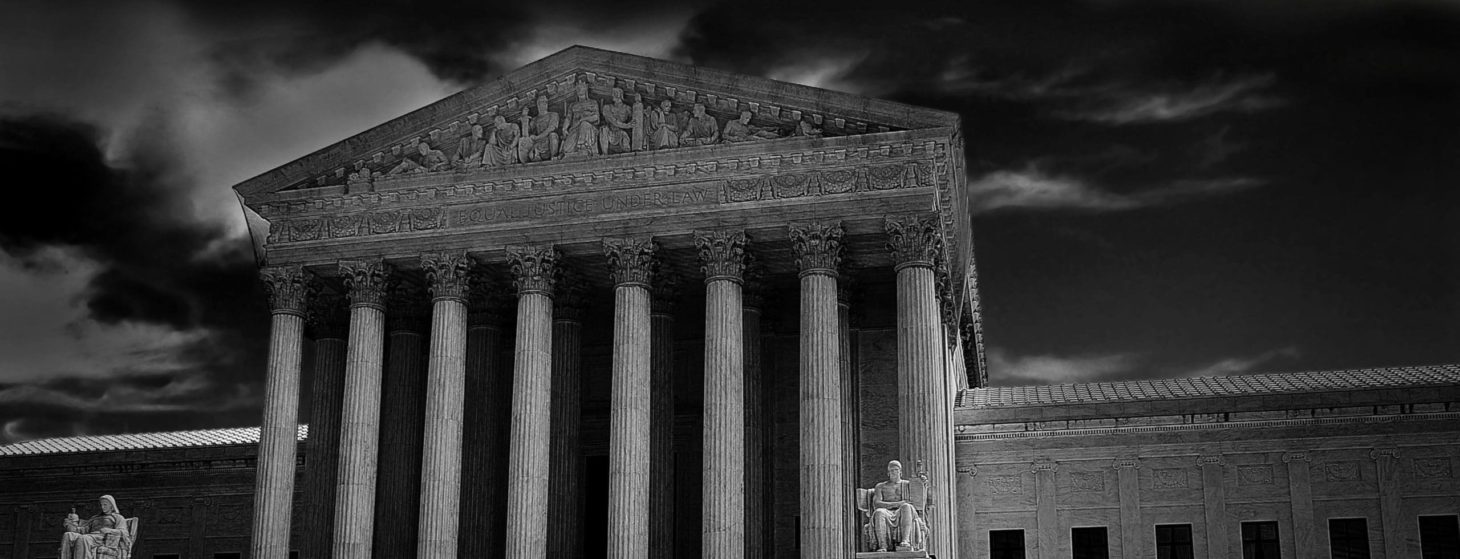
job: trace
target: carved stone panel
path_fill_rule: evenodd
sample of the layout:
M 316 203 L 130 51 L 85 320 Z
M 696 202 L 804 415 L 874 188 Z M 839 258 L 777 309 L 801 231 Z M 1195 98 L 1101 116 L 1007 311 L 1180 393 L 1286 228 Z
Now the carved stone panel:
M 1436 457 L 1434 458 L 1417 458 L 1413 459 L 1413 465 L 1415 476 L 1421 479 L 1449 479 L 1453 477 L 1452 464 L 1451 458 L 1447 457 Z
M 998 476 L 988 476 L 986 482 L 990 492 L 997 495 L 1023 494 L 1022 476 L 1016 475 L 1000 475 Z
M 1325 480 L 1331 482 L 1339 482 L 1360 481 L 1362 478 L 1362 470 L 1359 463 L 1355 461 L 1341 461 L 1337 462 L 1329 462 L 1324 464 L 1324 472 Z
M 1274 482 L 1274 475 L 1272 466 L 1267 464 L 1259 464 L 1257 465 L 1242 465 L 1237 467 L 1237 474 L 1239 485 L 1246 486 L 1272 485 Z
M 1083 472 L 1076 471 L 1070 473 L 1071 490 L 1077 492 L 1103 492 L 1105 489 L 1105 476 L 1103 471 Z
M 1155 469 L 1152 473 L 1152 483 L 1154 488 L 1159 489 L 1164 489 L 1185 488 L 1189 486 L 1187 470 L 1179 468 L 1169 468 L 1167 469 Z

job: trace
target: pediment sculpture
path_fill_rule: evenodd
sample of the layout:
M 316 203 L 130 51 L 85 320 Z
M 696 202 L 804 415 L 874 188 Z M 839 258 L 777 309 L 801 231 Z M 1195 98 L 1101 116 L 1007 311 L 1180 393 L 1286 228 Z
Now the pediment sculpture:
M 911 552 L 920 557 L 925 556 L 930 532 L 925 517 L 928 507 L 933 504 L 929 496 L 931 483 L 919 460 L 919 475 L 913 479 L 902 479 L 902 464 L 895 459 L 887 465 L 887 480 L 879 483 L 872 489 L 857 488 L 856 503 L 863 522 L 861 552 Z
M 118 508 L 115 499 L 109 495 L 103 495 L 98 501 L 100 513 L 82 521 L 73 509 L 62 522 L 65 528 L 60 548 L 60 559 L 92 559 L 105 558 L 130 559 L 132 546 L 137 534 L 138 518 L 124 518 Z

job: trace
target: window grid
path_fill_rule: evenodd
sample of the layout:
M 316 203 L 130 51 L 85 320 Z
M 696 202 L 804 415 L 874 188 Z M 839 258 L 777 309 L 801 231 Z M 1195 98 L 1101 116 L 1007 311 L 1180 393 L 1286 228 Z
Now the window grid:
M 1330 556 L 1334 559 L 1370 559 L 1367 523 L 1366 518 L 1345 518 L 1343 519 L 1329 519 Z
M 1108 552 L 1108 534 L 1107 527 L 1083 527 L 1073 528 L 1071 532 L 1072 551 L 1073 559 L 1109 559 Z
M 1244 559 L 1279 559 L 1281 556 L 1277 521 L 1263 521 L 1261 522 L 1243 522 L 1241 525 Z
M 1419 516 L 1419 522 L 1422 559 L 1460 559 L 1460 516 L 1452 515 L 1442 516 Z
M 1157 559 L 1194 559 L 1194 555 L 1192 539 L 1192 529 L 1190 524 L 1176 524 L 1172 525 L 1156 525 Z
M 1024 530 L 990 530 L 989 535 L 990 559 L 1025 559 Z

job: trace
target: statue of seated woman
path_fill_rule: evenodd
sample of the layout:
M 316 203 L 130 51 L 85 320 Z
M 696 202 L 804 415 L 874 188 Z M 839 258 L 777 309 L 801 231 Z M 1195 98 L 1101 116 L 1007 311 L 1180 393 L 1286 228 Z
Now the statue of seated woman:
M 877 484 L 868 494 L 869 520 L 864 529 L 867 546 L 873 551 L 925 551 L 928 527 L 921 514 L 927 500 L 927 482 L 923 480 L 905 480 L 901 478 L 901 463 L 893 459 L 887 466 L 888 480 Z
M 64 521 L 65 532 L 61 544 L 60 559 L 95 559 L 99 557 L 114 557 L 118 559 L 129 559 L 133 536 L 127 521 L 119 511 L 114 498 L 110 494 L 99 498 L 101 513 L 83 521 L 72 511 Z

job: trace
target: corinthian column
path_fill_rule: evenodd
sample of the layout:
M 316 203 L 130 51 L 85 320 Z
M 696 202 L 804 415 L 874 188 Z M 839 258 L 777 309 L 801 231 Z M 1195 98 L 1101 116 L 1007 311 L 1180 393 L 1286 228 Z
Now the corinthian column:
M 725 232 L 696 232 L 695 241 L 705 276 L 706 294 L 704 389 L 704 462 L 702 530 L 703 557 L 707 559 L 740 559 L 745 557 L 745 497 L 744 370 L 742 282 L 744 273 L 746 237 L 742 230 Z
M 558 535 L 549 541 L 549 558 L 573 559 L 582 556 L 582 518 L 584 503 L 582 490 L 583 460 L 580 441 L 581 397 L 581 358 L 582 322 L 584 302 L 578 278 L 563 277 L 559 282 L 554 303 L 552 351 L 552 419 L 550 505 L 553 532 Z
M 314 348 L 309 433 L 306 443 L 307 467 L 305 475 L 305 507 L 303 555 L 310 557 L 328 557 L 331 548 L 337 471 L 339 462 L 342 391 L 345 380 L 345 362 L 348 319 L 347 305 L 342 294 L 314 294 L 309 303 L 310 311 L 306 321 L 314 341 Z
M 848 513 L 844 493 L 852 489 L 844 486 L 840 367 L 840 342 L 836 295 L 843 231 L 840 222 L 820 223 L 815 222 L 790 226 L 790 237 L 797 266 L 800 271 L 800 468 L 801 558 L 820 559 L 842 556 L 846 549 L 845 518 Z
M 385 297 L 391 268 L 381 260 L 341 262 L 340 269 L 350 300 L 350 322 L 346 361 L 346 381 L 343 404 L 340 462 L 337 483 L 333 556 L 337 559 L 370 558 L 374 521 L 374 507 L 384 331 Z
M 558 251 L 550 246 L 540 247 L 509 247 L 508 256 L 518 293 L 518 303 L 509 459 L 507 501 L 499 505 L 509 509 L 506 522 L 506 558 L 511 559 L 540 559 L 546 556 L 548 528 L 548 488 L 550 477 L 551 394 L 553 293 L 557 278 Z
M 929 477 L 935 481 L 934 490 L 938 496 L 947 495 L 948 484 L 937 482 L 952 479 L 942 452 L 948 435 L 949 425 L 945 412 L 949 403 L 945 402 L 943 329 L 934 266 L 941 248 L 937 217 L 929 213 L 885 219 L 889 248 L 895 261 L 897 301 L 897 350 L 899 435 L 902 463 L 917 469 L 919 463 L 927 468 Z M 947 522 L 939 522 L 951 517 L 940 510 L 947 507 L 947 500 L 934 498 L 935 518 L 928 519 L 933 529 L 929 551 L 941 556 L 952 534 Z
M 656 245 L 649 239 L 607 239 L 603 242 L 615 288 L 614 339 L 612 363 L 609 482 L 608 559 L 646 559 L 648 552 L 648 516 L 659 513 L 649 509 L 649 485 L 651 433 L 651 398 L 650 282 L 655 267 L 654 256 Z
M 674 496 L 675 466 L 673 436 L 675 422 L 674 381 L 674 319 L 673 314 L 678 297 L 678 278 L 671 274 L 659 273 L 651 289 L 651 439 L 650 482 L 649 508 L 655 512 L 650 515 L 649 559 L 669 559 L 674 557 L 675 500 Z
M 304 272 L 300 266 L 267 267 L 260 274 L 269 295 L 272 316 L 270 346 L 267 367 L 265 406 L 260 435 L 251 549 L 253 557 L 282 557 L 288 554 L 291 513 L 295 475 L 295 459 L 297 440 L 299 384 L 303 346 L 303 325 L 307 286 Z
M 759 281 L 760 275 L 756 266 L 747 265 L 742 293 L 742 342 L 744 357 L 745 475 L 745 505 L 746 559 L 765 559 L 769 532 L 765 524 L 766 511 L 769 506 L 766 499 L 765 463 L 768 452 L 764 447 L 764 420 L 766 407 L 762 389 L 761 346 L 761 324 L 764 288 Z
M 507 465 L 512 398 L 503 395 L 512 385 L 511 359 L 505 350 L 507 345 L 504 333 L 511 318 L 516 299 L 509 286 L 490 280 L 482 274 L 473 278 L 469 305 L 467 341 L 465 399 L 469 420 L 463 424 L 463 457 L 460 525 L 468 537 L 458 539 L 458 556 L 483 559 L 501 559 L 505 544 Z
M 432 321 L 428 368 L 426 409 L 422 461 L 419 525 L 416 558 L 453 559 L 457 556 L 461 461 L 462 453 L 463 391 L 465 387 L 465 365 L 467 314 L 466 299 L 469 274 L 474 261 L 464 254 L 431 254 L 422 256 L 421 261 L 432 297 Z

